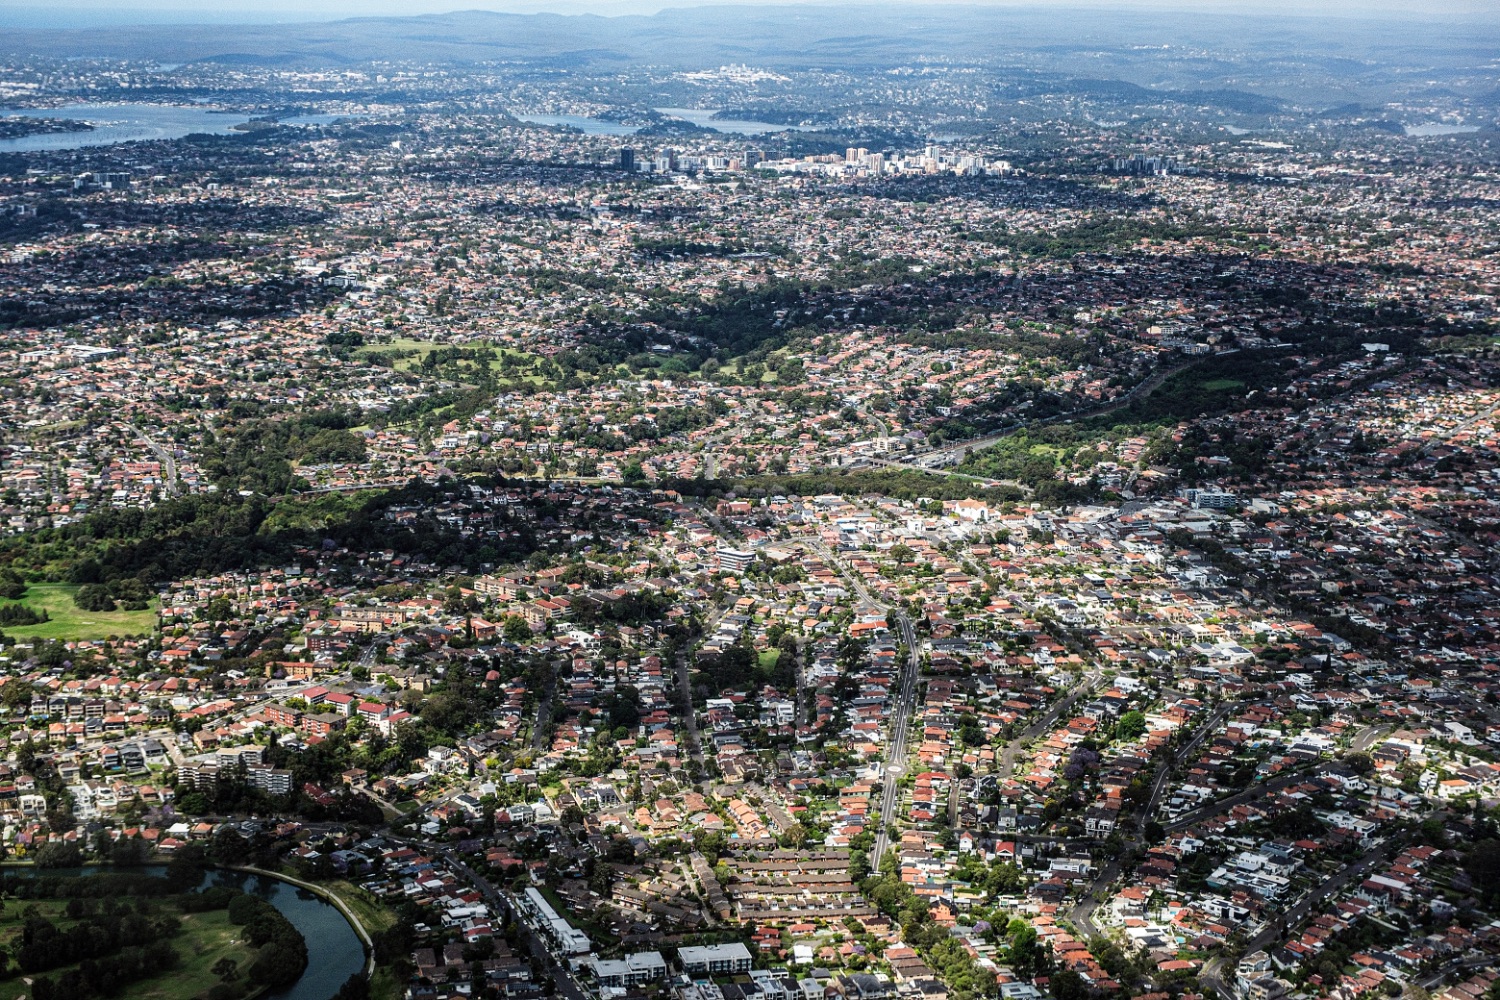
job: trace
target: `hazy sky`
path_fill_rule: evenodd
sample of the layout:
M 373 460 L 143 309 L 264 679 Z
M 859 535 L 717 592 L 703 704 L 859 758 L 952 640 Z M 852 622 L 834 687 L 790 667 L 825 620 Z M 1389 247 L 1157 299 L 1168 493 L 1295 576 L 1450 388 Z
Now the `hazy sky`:
M 528 13 L 544 11 L 568 14 L 649 14 L 665 8 L 703 6 L 706 0 L 300 0 L 62 0 L 50 0 L 44 6 L 34 0 L 0 0 L 0 24 L 43 27 L 84 26 L 107 24 L 199 21 L 204 22 L 251 22 L 329 20 L 347 17 L 435 13 L 469 9 L 480 9 Z M 1500 18 L 1497 0 L 897 0 L 904 4 L 920 5 L 951 2 L 990 6 L 1014 6 L 1035 8 L 1088 6 L 1242 13 L 1250 11 L 1306 16 L 1454 16 L 1492 21 Z M 718 3 L 789 3 L 809 0 L 714 0 Z M 811 0 L 821 4 L 859 0 Z

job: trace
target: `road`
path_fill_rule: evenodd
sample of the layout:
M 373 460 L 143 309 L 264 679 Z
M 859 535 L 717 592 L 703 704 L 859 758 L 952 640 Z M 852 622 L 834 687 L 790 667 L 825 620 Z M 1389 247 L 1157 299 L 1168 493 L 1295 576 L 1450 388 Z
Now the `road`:
M 704 759 L 691 686 L 687 651 L 680 651 L 675 658 L 674 668 L 680 713 L 686 730 L 688 748 L 690 757 L 701 765 Z M 728 612 L 728 605 L 721 607 L 716 607 L 705 623 L 703 635 L 712 635 L 721 620 Z
M 534 750 L 543 751 L 550 749 L 548 741 L 551 730 L 552 703 L 557 683 L 557 672 L 554 666 L 549 674 L 544 690 L 539 695 L 536 717 L 533 728 L 531 743 Z
M 1280 775 L 1227 797 L 1207 803 L 1164 825 L 1165 830 L 1170 833 L 1187 829 L 1204 820 L 1224 813 L 1236 806 L 1279 791 L 1291 785 L 1316 776 L 1334 766 L 1336 761 L 1323 761 L 1312 767 Z M 1351 741 L 1351 752 L 1365 752 L 1393 729 L 1388 724 L 1367 728 Z
M 913 628 L 908 617 L 899 610 L 876 599 L 857 576 L 847 569 L 821 541 L 806 538 L 806 543 L 849 584 L 862 601 L 886 615 L 888 626 L 893 624 L 908 652 L 897 680 L 880 802 L 878 831 L 871 858 L 872 867 L 878 869 L 881 859 L 890 846 L 890 834 L 899 801 L 899 779 L 905 768 L 920 659 Z
M 181 491 L 180 481 L 174 454 L 160 447 L 143 429 L 134 428 L 137 435 L 162 465 L 167 495 L 178 495 Z
M 408 842 L 437 852 L 449 866 L 466 877 L 478 889 L 488 905 L 499 915 L 511 914 L 515 916 L 517 926 L 523 930 L 531 953 L 548 965 L 547 972 L 556 984 L 559 994 L 567 1000 L 592 1000 L 587 991 L 582 987 L 565 961 L 559 961 L 536 928 L 532 924 L 525 908 L 520 906 L 509 892 L 500 890 L 447 849 L 418 842 Z
M 1227 996 L 1223 970 L 1236 967 L 1242 957 L 1263 949 L 1285 936 L 1311 914 L 1312 910 L 1343 889 L 1352 881 L 1365 878 L 1378 866 L 1382 864 L 1397 845 L 1395 840 L 1388 840 L 1362 856 L 1302 895 L 1274 921 L 1269 923 L 1245 944 L 1237 954 L 1227 955 L 1210 962 L 1200 975 L 1200 983 L 1213 987 L 1219 996 Z
M 1280 775 L 1227 797 L 1207 803 L 1164 825 L 1165 830 L 1170 833 L 1187 829 L 1206 819 L 1223 814 L 1236 806 L 1279 791 L 1291 785 L 1315 776 L 1320 767 Z
M 679 700 L 679 710 L 686 729 L 687 745 L 690 757 L 701 765 L 704 761 L 690 683 L 690 675 L 686 653 L 678 653 L 675 659 L 676 680 Z
M 1054 725 L 1064 712 L 1068 711 L 1082 698 L 1092 693 L 1101 679 L 1097 670 L 1090 670 L 1064 698 L 1053 705 L 1040 717 L 1027 726 L 1021 733 L 1007 743 L 998 765 L 997 774 L 1001 781 L 1011 778 L 1020 755 L 1029 743 Z
M 1174 769 L 1173 761 L 1185 760 L 1195 747 L 1218 727 L 1234 706 L 1226 702 L 1198 724 L 1188 742 L 1172 759 L 1161 764 L 1149 798 L 1145 806 L 1131 818 L 1131 828 L 1124 832 L 1131 843 L 1140 843 L 1146 822 L 1154 815 Z M 1123 869 L 1126 859 L 1116 857 L 1111 859 L 1091 882 L 1089 888 L 1069 914 L 1075 925 L 1086 937 L 1093 937 L 1102 933 L 1092 919 L 1093 913 Z
M 942 468 L 934 468 L 920 463 L 932 459 L 961 461 L 966 452 L 976 452 L 1022 430 L 1045 426 L 1049 424 L 1102 415 L 1127 406 L 1136 399 L 1148 396 L 1171 377 L 1195 364 L 1195 359 L 1166 368 L 1161 368 L 1121 396 L 1101 406 L 1076 410 L 1033 421 L 1019 421 L 991 434 L 952 443 L 920 453 L 914 453 L 901 462 L 884 461 L 880 463 L 893 466 L 942 475 L 953 474 Z
M 880 815 L 880 826 L 872 856 L 872 865 L 876 867 L 890 845 L 890 833 L 899 801 L 898 780 L 905 769 L 911 718 L 914 707 L 916 681 L 919 670 L 919 657 L 911 624 L 905 615 L 899 612 L 888 611 L 888 618 L 894 618 L 908 652 L 898 683 L 898 693 L 891 723 L 892 727 L 882 792 Z

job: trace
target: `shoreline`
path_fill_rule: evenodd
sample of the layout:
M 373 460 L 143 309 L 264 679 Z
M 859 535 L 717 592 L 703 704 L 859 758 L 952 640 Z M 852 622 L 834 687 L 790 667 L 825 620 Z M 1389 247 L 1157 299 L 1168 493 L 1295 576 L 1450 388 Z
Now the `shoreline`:
M 316 884 L 295 877 L 253 866 L 233 865 L 221 865 L 217 867 L 227 870 L 248 873 L 275 879 L 293 885 L 311 892 L 335 907 L 350 925 L 363 945 L 366 957 L 364 970 L 366 977 L 373 977 L 375 969 L 375 961 L 372 937 L 358 917 L 339 896 Z
M 376 969 L 372 936 L 357 915 L 338 895 L 316 884 L 288 875 L 253 866 L 239 865 L 219 865 L 209 864 L 208 868 L 240 872 L 270 878 L 307 890 L 337 909 L 354 931 L 365 952 L 364 974 L 372 978 Z M 0 862 L 0 870 L 7 868 L 28 868 L 41 873 L 50 870 L 38 867 L 33 860 L 7 858 Z M 124 872 L 146 865 L 117 866 L 107 860 L 88 864 L 115 867 Z M 266 991 L 249 996 L 244 1000 L 253 1000 Z

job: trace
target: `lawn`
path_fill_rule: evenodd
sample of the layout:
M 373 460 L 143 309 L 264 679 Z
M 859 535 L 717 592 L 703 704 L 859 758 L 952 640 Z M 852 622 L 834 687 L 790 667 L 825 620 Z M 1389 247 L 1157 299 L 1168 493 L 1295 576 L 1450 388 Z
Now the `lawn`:
M 763 669 L 773 669 L 778 664 L 780 653 L 780 649 L 770 649 L 759 652 L 759 666 Z
M 510 347 L 500 347 L 489 341 L 479 341 L 460 344 L 422 340 L 406 337 L 395 337 L 390 340 L 367 344 L 356 352 L 356 356 L 378 353 L 391 355 L 394 359 L 394 368 L 399 371 L 410 371 L 419 367 L 427 355 L 440 348 L 453 347 L 469 348 L 487 346 L 495 349 L 497 358 L 492 371 L 502 380 L 512 384 L 523 382 L 541 384 L 546 381 L 536 370 L 537 365 L 544 360 L 541 356 Z M 501 358 L 510 359 L 515 367 L 506 367 Z
M 17 638 L 76 640 L 104 639 L 110 636 L 123 636 L 149 634 L 157 627 L 156 603 L 153 599 L 150 609 L 143 611 L 88 612 L 79 608 L 72 600 L 78 586 L 66 584 L 31 584 L 19 602 L 49 613 L 51 621 L 34 625 L 5 628 L 6 635 Z
M 579 920 L 571 911 L 570 905 L 550 886 L 542 885 L 538 889 L 551 905 L 555 912 L 576 929 L 581 929 Z
M 179 965 L 159 976 L 130 983 L 114 995 L 120 1000 L 188 1000 L 205 994 L 220 980 L 210 970 L 220 958 L 229 957 L 246 967 L 252 957 L 240 940 L 240 929 L 229 922 L 227 910 L 181 915 L 181 930 L 172 943 L 179 956 Z M 10 901 L 0 916 L 0 942 L 7 944 L 20 935 L 24 908 L 34 905 L 61 928 L 74 923 L 65 919 L 57 920 L 65 905 L 64 901 L 54 900 L 22 901 Z M 10 999 L 30 998 L 29 990 L 18 970 L 12 970 L 11 974 L 0 979 L 0 987 Z M 54 980 L 71 966 L 62 966 L 42 974 Z
M 396 921 L 396 913 L 387 907 L 372 893 L 346 880 L 337 880 L 318 884 L 321 888 L 336 896 L 354 913 L 366 930 L 372 934 L 389 929 Z
M 1201 383 L 1203 389 L 1212 392 L 1220 392 L 1241 389 L 1245 387 L 1245 383 L 1235 379 L 1222 378 L 1208 381 Z
M 371 1000 L 399 1000 L 404 994 L 406 985 L 402 980 L 398 979 L 391 968 L 387 966 L 377 966 L 370 982 L 370 992 Z

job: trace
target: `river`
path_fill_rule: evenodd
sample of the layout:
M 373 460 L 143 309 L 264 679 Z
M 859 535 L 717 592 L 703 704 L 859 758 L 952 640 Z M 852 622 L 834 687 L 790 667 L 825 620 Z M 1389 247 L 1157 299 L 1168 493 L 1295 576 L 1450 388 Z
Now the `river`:
M 1480 131 L 1480 127 L 1443 123 L 1430 123 L 1415 125 L 1404 125 L 1404 131 L 1407 136 L 1414 137 L 1435 137 L 1476 133 Z
M 76 149 L 137 141 L 178 139 L 190 134 L 235 135 L 233 127 L 248 122 L 252 116 L 239 112 L 218 112 L 201 106 L 135 104 L 77 104 L 50 109 L 0 108 L 0 117 L 10 116 L 84 121 L 95 127 L 89 131 L 40 134 L 0 140 L 0 152 L 26 152 Z M 284 125 L 314 125 L 331 123 L 341 116 L 332 115 L 308 115 L 281 119 Z
M 337 908 L 317 895 L 289 883 L 263 876 L 224 870 L 211 870 L 205 877 L 204 885 L 227 884 L 267 899 L 302 933 L 307 943 L 309 958 L 308 966 L 299 980 L 288 989 L 266 995 L 267 1000 L 329 1000 L 350 976 L 364 969 L 366 960 L 363 944 L 348 921 Z
M 297 982 L 287 989 L 264 995 L 263 1000 L 329 1000 L 350 976 L 365 969 L 366 956 L 362 942 L 338 908 L 316 895 L 289 883 L 263 876 L 229 870 L 211 869 L 206 874 L 200 887 L 219 884 L 230 885 L 268 900 L 301 932 L 307 943 L 309 960 L 307 968 Z M 47 869 L 47 875 L 83 875 L 103 871 L 139 873 L 160 876 L 165 874 L 165 866 L 150 865 L 125 869 L 89 867 L 78 869 Z M 2 873 L 12 876 L 40 871 L 18 866 L 5 868 Z
M 663 108 L 653 109 L 661 114 L 724 133 L 754 136 L 777 132 L 811 130 L 808 126 L 791 126 L 751 120 L 714 119 L 716 112 L 712 109 Z M 530 115 L 515 115 L 519 121 L 546 126 L 575 128 L 589 135 L 626 136 L 640 132 L 640 127 L 590 117 L 573 115 Z
M 634 134 L 639 131 L 639 127 L 589 117 L 572 115 L 516 115 L 517 120 L 528 123 L 546 126 L 575 128 L 589 135 L 625 136 Z

